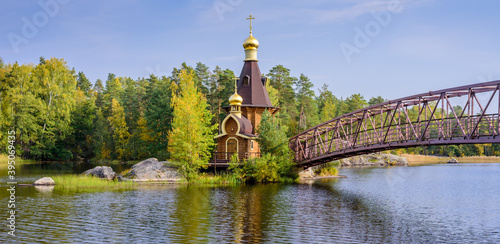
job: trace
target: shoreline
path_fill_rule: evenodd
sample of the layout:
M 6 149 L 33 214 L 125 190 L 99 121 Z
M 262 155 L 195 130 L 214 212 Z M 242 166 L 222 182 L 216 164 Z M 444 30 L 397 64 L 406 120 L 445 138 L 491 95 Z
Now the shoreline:
M 400 157 L 405 157 L 408 161 L 409 166 L 429 164 L 446 164 L 452 157 L 442 156 L 422 155 L 402 154 L 401 153 Z M 463 157 L 453 157 L 460 163 L 500 163 L 500 157 L 496 156 L 467 156 Z
M 305 177 L 299 177 L 298 179 L 298 183 L 309 183 L 317 180 L 326 179 L 344 178 L 348 178 L 347 176 L 343 175 L 330 175 L 328 176 L 323 176 Z

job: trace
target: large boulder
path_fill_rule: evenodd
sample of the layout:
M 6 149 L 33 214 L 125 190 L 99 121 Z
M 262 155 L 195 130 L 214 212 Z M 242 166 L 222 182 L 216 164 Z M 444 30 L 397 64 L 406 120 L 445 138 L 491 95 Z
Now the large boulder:
M 34 182 L 33 185 L 38 186 L 48 186 L 55 185 L 55 181 L 50 177 L 44 177 Z
M 313 167 L 310 167 L 304 170 L 299 171 L 299 178 L 303 179 L 304 178 L 314 178 L 316 175 L 313 169 Z
M 372 153 L 369 154 L 342 159 L 340 161 L 342 166 L 379 166 L 398 165 L 405 166 L 409 164 L 406 158 L 391 154 L 380 154 Z
M 96 177 L 110 180 L 114 180 L 117 176 L 117 175 L 110 166 L 97 166 L 97 167 L 90 169 L 82 173 L 84 175 L 90 175 Z
M 158 181 L 173 182 L 177 182 L 183 179 L 183 178 L 179 173 L 176 167 L 173 166 L 170 162 L 166 161 L 159 161 L 155 158 L 151 158 L 140 162 L 132 166 L 130 171 L 124 175 L 125 178 L 134 180 L 135 181 Z
M 451 158 L 447 163 L 451 164 L 458 163 L 458 160 L 454 158 Z

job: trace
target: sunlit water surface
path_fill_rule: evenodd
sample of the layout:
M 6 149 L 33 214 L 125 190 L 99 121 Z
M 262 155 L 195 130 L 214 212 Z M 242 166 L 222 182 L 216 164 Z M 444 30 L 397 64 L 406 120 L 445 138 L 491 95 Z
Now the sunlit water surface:
M 64 191 L 57 186 L 52 190 L 44 190 L 31 187 L 18 187 L 16 194 L 17 226 L 15 239 L 7 235 L 7 210 L 8 192 L 4 189 L 0 195 L 3 209 L 1 216 L 4 221 L 0 242 L 32 243 L 37 242 L 56 243 L 60 242 L 165 243 L 215 243 L 220 242 L 265 243 L 323 243 L 444 242 L 449 243 L 500 242 L 500 164 L 441 164 L 414 167 L 372 168 L 343 168 L 340 173 L 350 178 L 317 181 L 313 184 L 264 184 L 221 187 L 150 184 L 143 184 L 127 191 Z M 27 183 L 46 175 L 58 173 L 78 173 L 89 167 L 74 165 L 38 165 L 24 165 L 19 170 L 18 181 Z M 6 189 L 6 177 L 2 177 L 2 188 Z M 7 175 L 5 169 L 0 169 L 0 174 Z

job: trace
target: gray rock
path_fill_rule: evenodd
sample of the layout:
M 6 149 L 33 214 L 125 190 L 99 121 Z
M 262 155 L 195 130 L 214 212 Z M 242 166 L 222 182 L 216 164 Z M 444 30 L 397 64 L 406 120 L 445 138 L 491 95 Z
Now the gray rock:
M 409 164 L 406 158 L 391 154 L 380 154 L 372 153 L 369 154 L 342 159 L 340 161 L 342 166 L 379 166 L 398 165 L 405 166 Z
M 310 167 L 304 170 L 300 171 L 299 172 L 299 178 L 313 178 L 315 177 L 315 173 L 313 169 L 313 167 Z
M 457 161 L 455 158 L 451 158 L 447 163 L 452 164 L 454 163 L 458 163 L 458 159 Z
M 55 185 L 55 181 L 50 177 L 44 177 L 34 182 L 33 185 L 37 186 L 38 185 L 44 185 L 46 186 L 51 185 Z
M 140 162 L 132 166 L 130 171 L 124 176 L 124 178 L 131 179 L 135 181 L 159 181 L 176 182 L 182 180 L 183 178 L 178 172 L 177 168 L 173 166 L 170 162 L 166 161 L 159 161 L 155 158 L 151 158 Z
M 84 175 L 89 175 L 104 179 L 113 180 L 117 177 L 117 175 L 110 166 L 98 166 L 97 167 L 90 169 L 82 173 Z

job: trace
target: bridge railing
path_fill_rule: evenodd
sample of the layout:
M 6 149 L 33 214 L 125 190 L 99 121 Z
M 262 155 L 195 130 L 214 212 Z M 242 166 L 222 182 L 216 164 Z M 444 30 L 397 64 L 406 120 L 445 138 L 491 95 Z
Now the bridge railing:
M 431 92 L 389 101 L 349 113 L 313 127 L 290 139 L 290 147 L 295 153 L 295 158 L 298 163 L 306 166 L 318 164 L 344 157 L 352 156 L 358 154 L 411 146 L 500 142 L 499 130 L 500 120 L 498 113 L 500 104 L 499 88 L 500 81 L 489 82 Z

